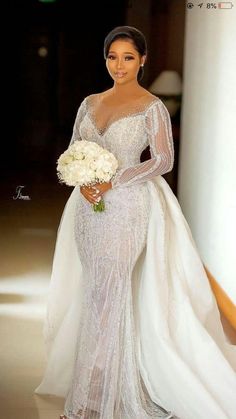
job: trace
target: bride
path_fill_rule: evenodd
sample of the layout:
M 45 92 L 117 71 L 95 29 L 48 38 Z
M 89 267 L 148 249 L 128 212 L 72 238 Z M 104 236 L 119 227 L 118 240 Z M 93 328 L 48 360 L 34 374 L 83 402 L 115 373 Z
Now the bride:
M 134 27 L 122 26 L 113 29 L 105 38 L 104 49 L 107 70 L 114 82 L 113 87 L 103 92 L 89 95 L 82 101 L 77 114 L 70 144 L 79 139 L 94 141 L 113 153 L 119 161 L 118 171 L 110 182 L 97 184 L 93 187 L 75 187 L 66 204 L 58 230 L 44 328 L 44 336 L 47 352 L 47 364 L 44 376 L 35 393 L 65 397 L 64 415 L 60 418 L 118 419 L 178 418 L 183 419 L 234 419 L 236 414 L 236 347 L 228 342 L 222 327 L 218 307 L 190 230 L 175 196 L 162 175 L 172 170 L 174 159 L 174 151 L 170 116 L 163 102 L 139 85 L 147 55 L 146 41 L 142 33 Z M 105 212 L 93 212 L 91 204 L 98 202 L 102 196 L 105 202 Z M 151 159 L 140 163 L 140 155 L 149 144 Z

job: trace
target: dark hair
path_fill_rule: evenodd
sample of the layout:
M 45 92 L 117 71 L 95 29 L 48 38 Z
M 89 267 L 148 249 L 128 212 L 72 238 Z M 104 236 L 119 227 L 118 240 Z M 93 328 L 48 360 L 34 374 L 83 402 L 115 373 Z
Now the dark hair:
M 141 56 L 146 55 L 147 55 L 147 46 L 145 37 L 141 31 L 134 27 L 130 26 L 118 26 L 109 32 L 104 41 L 104 57 L 106 60 L 109 52 L 110 45 L 116 40 L 119 39 L 127 39 L 131 40 L 135 48 Z M 140 67 L 138 74 L 138 80 L 142 80 L 144 73 L 144 68 Z

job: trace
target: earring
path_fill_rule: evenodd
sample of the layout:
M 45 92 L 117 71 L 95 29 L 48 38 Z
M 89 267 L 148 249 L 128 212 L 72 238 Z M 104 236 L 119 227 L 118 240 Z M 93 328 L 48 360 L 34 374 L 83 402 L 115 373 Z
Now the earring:
M 144 64 L 141 64 L 141 67 L 144 67 Z

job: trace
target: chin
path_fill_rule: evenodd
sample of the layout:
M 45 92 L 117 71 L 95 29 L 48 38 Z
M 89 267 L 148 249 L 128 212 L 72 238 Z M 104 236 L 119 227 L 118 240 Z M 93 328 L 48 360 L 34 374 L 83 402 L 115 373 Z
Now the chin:
M 123 78 L 117 78 L 115 76 L 113 80 L 117 83 L 120 84 L 125 84 L 130 81 L 130 79 L 125 77 Z

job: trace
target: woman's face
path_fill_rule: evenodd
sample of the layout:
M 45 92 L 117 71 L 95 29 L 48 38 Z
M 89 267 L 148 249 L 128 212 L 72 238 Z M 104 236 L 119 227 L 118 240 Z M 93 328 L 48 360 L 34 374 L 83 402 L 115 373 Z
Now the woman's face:
M 137 75 L 141 64 L 144 64 L 146 56 L 144 55 L 141 57 L 137 50 L 134 47 L 133 42 L 128 40 L 122 39 L 118 39 L 111 43 L 109 50 L 106 61 L 106 66 L 111 77 L 116 83 L 123 84 L 138 78 Z

